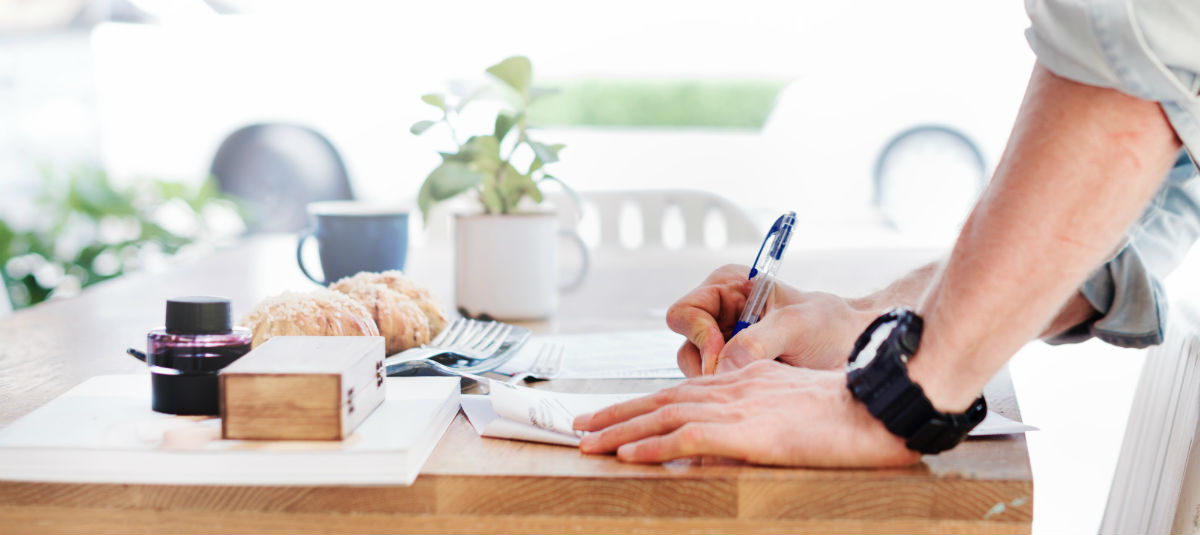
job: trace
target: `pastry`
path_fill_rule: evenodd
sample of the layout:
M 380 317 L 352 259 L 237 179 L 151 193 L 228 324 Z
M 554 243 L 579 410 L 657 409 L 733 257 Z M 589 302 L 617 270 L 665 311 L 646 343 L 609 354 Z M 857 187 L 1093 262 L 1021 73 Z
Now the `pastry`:
M 323 289 L 307 293 L 287 292 L 260 302 L 243 318 L 241 324 L 252 331 L 252 349 L 274 336 L 376 336 L 380 334 L 369 310 L 363 305 L 348 296 L 338 292 Z
M 331 289 L 349 294 L 351 289 L 359 285 L 370 284 L 381 284 L 393 291 L 403 295 L 416 304 L 426 318 L 429 329 L 430 338 L 435 337 L 443 330 L 446 324 L 446 318 L 440 306 L 429 290 L 404 276 L 402 272 L 394 270 L 377 273 L 371 272 L 361 272 L 353 276 L 344 278 L 331 285 Z
M 385 340 L 387 354 L 392 354 L 428 343 L 432 337 L 428 320 L 416 303 L 403 294 L 396 292 L 381 284 L 361 283 L 346 286 L 342 291 L 347 295 L 362 305 L 369 311 Z

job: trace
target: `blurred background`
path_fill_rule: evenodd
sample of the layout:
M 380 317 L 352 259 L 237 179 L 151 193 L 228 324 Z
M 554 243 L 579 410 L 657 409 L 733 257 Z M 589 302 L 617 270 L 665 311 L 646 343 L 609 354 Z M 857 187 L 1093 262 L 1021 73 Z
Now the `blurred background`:
M 998 159 L 1033 61 L 1021 33 L 1027 22 L 1020 3 L 939 0 L 911 3 L 870 0 L 852 3 L 614 1 L 587 7 L 537 0 L 412 3 L 233 0 L 0 0 L 0 264 L 16 308 L 134 269 L 157 264 L 168 254 L 192 254 L 246 230 L 300 230 L 304 216 L 263 218 L 290 201 L 269 184 L 245 188 L 212 179 L 231 166 L 327 168 L 349 185 L 324 194 L 409 204 L 451 140 L 445 131 L 413 136 L 408 125 L 437 116 L 419 95 L 482 83 L 484 68 L 514 54 L 531 58 L 536 85 L 558 89 L 530 112 L 539 137 L 566 144 L 553 173 L 576 190 L 702 190 L 732 201 L 762 230 L 781 212 L 795 209 L 801 216 L 794 247 L 945 247 Z M 466 130 L 490 131 L 493 112 L 484 105 L 479 118 L 461 117 Z M 238 147 L 258 142 L 273 154 L 248 163 Z M 581 231 L 594 246 L 599 228 L 593 214 L 585 213 Z M 628 232 L 627 247 L 637 247 L 638 232 Z M 413 243 L 431 240 L 417 231 Z
M 589 199 L 579 224 L 586 241 L 600 247 L 599 203 L 622 202 L 616 248 L 637 249 L 647 238 L 633 226 L 650 224 L 627 199 L 690 196 L 727 211 L 702 233 L 708 247 L 720 247 L 735 231 L 757 241 L 774 218 L 788 209 L 799 212 L 791 249 L 946 249 L 1001 154 L 1034 60 L 1022 34 L 1028 23 L 1021 2 L 957 0 L 822 2 L 609 1 L 584 3 L 539 0 L 404 2 L 241 0 L 0 0 L 0 276 L 12 302 L 0 291 L 0 315 L 47 299 L 69 297 L 92 283 L 207 252 L 248 232 L 298 232 L 306 223 L 302 203 L 313 198 L 353 198 L 411 205 L 442 151 L 455 149 L 450 133 L 439 127 L 414 137 L 409 126 L 439 116 L 420 96 L 432 92 L 468 93 L 486 81 L 483 69 L 515 54 L 531 59 L 536 86 L 559 89 L 529 112 L 538 139 L 565 144 L 552 173 Z M 1025 419 L 1043 429 L 1028 436 L 1037 489 L 1036 532 L 1094 532 L 1101 517 L 1142 354 L 1117 350 L 1094 341 L 1062 350 L 1034 344 L 1010 363 Z M 485 102 L 461 118 L 461 134 L 490 133 L 496 109 Z M 443 246 L 447 235 L 414 219 L 413 244 Z M 1200 286 L 1185 265 L 1167 285 L 1194 296 Z M 663 220 L 661 247 L 684 247 L 681 225 Z

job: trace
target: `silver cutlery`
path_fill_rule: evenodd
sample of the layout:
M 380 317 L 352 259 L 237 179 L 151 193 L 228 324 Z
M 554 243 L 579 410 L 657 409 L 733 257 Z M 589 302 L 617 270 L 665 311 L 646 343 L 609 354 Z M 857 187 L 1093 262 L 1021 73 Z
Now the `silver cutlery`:
M 407 350 L 386 358 L 384 362 L 389 376 L 421 375 L 455 375 L 464 377 L 464 388 L 471 386 L 467 382 L 486 382 L 478 374 L 495 369 L 511 359 L 531 335 L 527 328 L 497 322 L 459 318 L 446 327 L 437 337 L 421 347 Z
M 534 380 L 547 380 L 552 379 L 561 371 L 565 358 L 565 346 L 561 344 L 546 344 L 541 347 L 535 359 L 528 370 L 513 375 L 507 382 L 511 384 L 518 384 L 524 382 L 530 382 Z

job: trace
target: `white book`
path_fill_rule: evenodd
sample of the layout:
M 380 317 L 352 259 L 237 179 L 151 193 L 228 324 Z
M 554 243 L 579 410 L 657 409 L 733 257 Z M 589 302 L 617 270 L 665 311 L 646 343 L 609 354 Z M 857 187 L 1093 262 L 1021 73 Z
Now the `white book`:
M 221 440 L 220 418 L 166 415 L 150 410 L 150 381 L 148 375 L 109 375 L 94 377 L 0 430 L 0 480 L 60 482 L 228 485 L 410 485 L 459 409 L 459 379 L 442 377 L 388 378 L 386 401 L 347 439 L 339 441 L 249 441 Z
M 1148 350 L 1131 407 L 1129 417 L 1100 530 L 1101 534 L 1128 534 L 1200 533 L 1200 471 L 1200 457 L 1194 452 L 1198 425 L 1200 421 L 1200 332 L 1195 309 L 1177 303 L 1163 343 Z

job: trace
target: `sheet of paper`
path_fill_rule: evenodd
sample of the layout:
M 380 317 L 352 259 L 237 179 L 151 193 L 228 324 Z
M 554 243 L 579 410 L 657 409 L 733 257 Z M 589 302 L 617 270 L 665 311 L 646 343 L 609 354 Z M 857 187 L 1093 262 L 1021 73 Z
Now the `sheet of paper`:
M 970 432 L 969 437 L 1015 434 L 1037 430 L 1038 428 L 1027 424 L 1010 419 L 995 412 L 989 410 L 984 420 Z
M 521 440 L 570 446 L 577 446 L 583 433 L 574 430 L 571 425 L 576 416 L 647 394 L 592 394 L 558 393 L 492 381 L 490 395 L 462 395 L 462 407 L 469 421 L 481 436 Z M 971 432 L 972 437 L 1023 433 L 1037 428 L 989 411 L 984 421 Z
M 559 393 L 506 384 L 492 381 L 490 395 L 462 395 L 462 405 L 468 419 L 480 435 L 496 438 L 504 438 L 573 446 L 577 446 L 583 433 L 573 430 L 572 423 L 577 415 L 595 411 L 614 404 L 638 397 L 645 394 L 589 394 Z
M 683 374 L 678 368 L 676 360 L 677 351 L 686 338 L 666 329 L 575 335 L 557 335 L 533 336 L 515 357 L 495 371 L 509 375 L 529 370 L 540 352 L 548 345 L 562 345 L 564 349 L 564 363 L 556 378 L 580 379 L 682 378 Z

